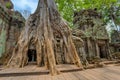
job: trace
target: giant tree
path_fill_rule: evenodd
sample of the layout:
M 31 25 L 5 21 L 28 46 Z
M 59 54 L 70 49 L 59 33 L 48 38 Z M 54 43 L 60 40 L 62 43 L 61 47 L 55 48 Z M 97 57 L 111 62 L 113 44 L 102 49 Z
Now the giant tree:
M 54 74 L 58 74 L 59 72 L 56 68 L 55 52 L 57 48 L 55 46 L 57 45 L 56 41 L 56 37 L 60 37 L 61 41 L 62 39 L 61 45 L 64 49 L 61 51 L 65 54 L 63 55 L 65 59 L 64 62 L 67 63 L 73 63 L 80 67 L 82 67 L 81 61 L 80 60 L 78 56 L 74 45 L 71 36 L 71 32 L 68 26 L 65 22 L 61 17 L 59 13 L 55 4 L 54 0 L 39 0 L 38 6 L 34 14 L 31 15 L 26 22 L 25 29 L 24 27 L 23 31 L 22 31 L 15 48 L 14 49 L 12 56 L 7 65 L 10 67 L 24 67 L 28 62 L 27 52 L 29 48 L 30 45 L 32 45 L 35 47 L 37 54 L 37 65 L 39 66 L 44 63 L 45 66 L 49 69 L 51 74 L 54 75 Z M 44 61 L 41 59 L 44 58 Z

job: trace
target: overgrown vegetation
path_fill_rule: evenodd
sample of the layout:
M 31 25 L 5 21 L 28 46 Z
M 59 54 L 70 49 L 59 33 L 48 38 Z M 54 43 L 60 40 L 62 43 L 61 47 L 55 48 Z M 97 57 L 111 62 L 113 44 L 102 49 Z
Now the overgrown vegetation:
M 61 12 L 61 14 L 64 18 L 65 19 L 66 19 L 71 27 L 73 27 L 73 23 L 72 25 L 73 19 L 73 15 L 75 11 L 78 11 L 84 9 L 88 9 L 92 8 L 90 9 L 95 9 L 103 15 L 103 20 L 105 23 L 106 24 L 111 23 L 109 22 L 113 23 L 111 25 L 113 26 L 110 26 L 115 28 L 113 29 L 118 29 L 117 25 L 120 25 L 120 2 L 117 0 L 56 0 L 56 2 L 60 12 Z
M 9 2 L 6 3 L 6 8 L 10 9 L 11 7 L 11 3 Z

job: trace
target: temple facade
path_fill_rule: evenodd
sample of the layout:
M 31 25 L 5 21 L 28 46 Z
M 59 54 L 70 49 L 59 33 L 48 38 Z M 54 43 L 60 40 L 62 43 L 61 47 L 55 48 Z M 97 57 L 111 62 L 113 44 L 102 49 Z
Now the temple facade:
M 1 59 L 3 55 L 5 59 L 9 53 L 12 54 L 12 51 L 15 46 L 17 40 L 19 35 L 20 35 L 21 29 L 23 28 L 25 20 L 19 12 L 15 11 L 13 11 L 13 6 L 10 0 L 1 0 L 0 3 L 0 57 Z M 9 1 L 10 6 L 9 4 L 9 8 L 5 6 L 8 4 Z
M 90 60 L 97 57 L 97 58 L 110 59 L 111 57 L 111 55 L 109 47 L 109 37 L 104 24 L 102 20 L 102 18 L 101 14 L 96 11 L 96 10 L 89 9 L 87 10 L 82 10 L 78 12 L 75 12 L 74 15 L 74 19 L 73 24 L 74 22 L 75 29 L 73 29 L 73 35 L 78 37 L 82 38 L 84 44 L 83 45 L 85 46 L 83 46 L 86 56 L 87 60 Z M 79 52 L 78 50 L 78 54 L 82 54 Z M 81 30 L 82 34 L 80 32 Z

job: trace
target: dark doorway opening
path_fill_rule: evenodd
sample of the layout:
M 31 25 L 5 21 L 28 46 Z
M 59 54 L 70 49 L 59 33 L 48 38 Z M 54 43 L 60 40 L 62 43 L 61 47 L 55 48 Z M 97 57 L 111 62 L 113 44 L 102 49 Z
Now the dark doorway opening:
M 37 58 L 36 54 L 36 50 L 32 49 L 29 49 L 28 52 L 28 62 L 36 62 Z
M 99 50 L 100 58 L 105 58 L 105 54 L 102 46 L 99 46 Z

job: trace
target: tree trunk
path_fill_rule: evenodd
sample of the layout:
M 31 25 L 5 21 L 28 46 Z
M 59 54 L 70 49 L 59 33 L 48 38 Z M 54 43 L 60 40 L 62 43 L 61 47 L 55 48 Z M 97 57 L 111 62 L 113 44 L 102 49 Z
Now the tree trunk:
M 55 37 L 58 37 L 58 34 L 61 40 L 62 38 L 62 43 L 61 43 L 64 48 L 62 52 L 64 53 L 65 61 L 63 62 L 68 63 L 73 63 L 80 67 L 82 67 L 82 65 L 77 53 L 71 37 L 72 36 L 69 28 L 67 25 L 60 16 L 60 15 L 57 10 L 54 0 L 39 0 L 38 6 L 34 14 L 31 15 L 26 22 L 25 29 L 22 31 L 17 43 L 17 44 L 13 52 L 12 56 L 7 65 L 10 67 L 24 67 L 28 62 L 28 58 L 27 54 L 29 47 L 31 44 L 34 45 L 37 53 L 37 65 L 40 66 L 43 64 L 49 69 L 50 69 L 50 73 L 53 75 L 58 74 L 59 72 L 56 67 L 56 63 L 55 54 L 57 54 L 55 50 L 56 50 L 55 46 L 57 45 Z M 65 56 L 66 54 L 67 56 L 67 57 Z M 43 57 L 44 59 L 44 60 L 42 59 Z M 69 59 L 66 59 L 67 58 Z

